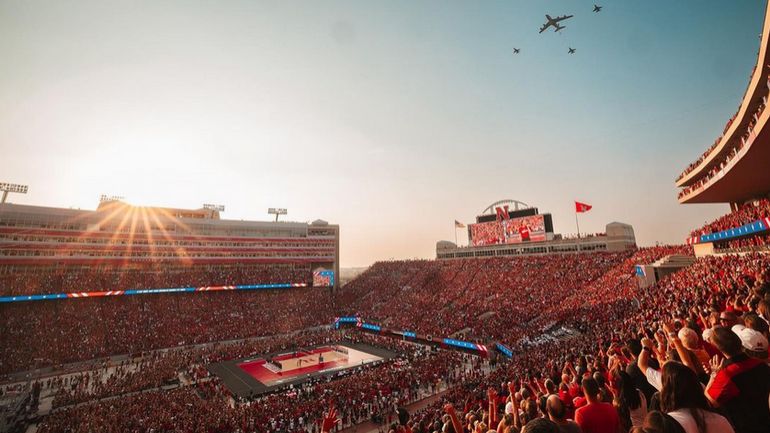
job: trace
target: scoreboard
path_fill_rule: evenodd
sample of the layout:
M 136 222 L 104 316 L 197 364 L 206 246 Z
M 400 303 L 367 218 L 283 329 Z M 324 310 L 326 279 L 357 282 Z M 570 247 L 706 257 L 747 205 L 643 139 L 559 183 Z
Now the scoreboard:
M 546 241 L 549 233 L 553 233 L 553 226 L 551 214 L 539 214 L 537 208 L 528 208 L 516 211 L 498 210 L 497 214 L 479 216 L 476 223 L 468 226 L 469 239 L 472 246 L 496 245 L 501 244 L 514 244 L 530 242 L 539 242 Z

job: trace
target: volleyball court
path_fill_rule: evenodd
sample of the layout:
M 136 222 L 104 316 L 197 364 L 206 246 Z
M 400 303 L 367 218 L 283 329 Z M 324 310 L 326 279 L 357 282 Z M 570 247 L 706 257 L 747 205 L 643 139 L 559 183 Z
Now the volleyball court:
M 237 366 L 266 386 L 274 386 L 288 381 L 292 381 L 304 375 L 328 372 L 345 369 L 364 364 L 381 360 L 381 357 L 365 352 L 340 345 L 318 347 L 311 349 L 279 354 L 269 358 L 259 358 L 240 363 Z

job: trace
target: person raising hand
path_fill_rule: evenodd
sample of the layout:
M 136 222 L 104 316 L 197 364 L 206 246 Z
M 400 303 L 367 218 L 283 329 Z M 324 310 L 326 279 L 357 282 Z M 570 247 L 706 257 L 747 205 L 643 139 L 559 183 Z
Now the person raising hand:
M 338 416 L 336 409 L 333 404 L 331 404 L 328 411 L 326 415 L 322 420 L 321 433 L 331 433 L 331 430 L 336 426 L 341 423 L 341 419 Z

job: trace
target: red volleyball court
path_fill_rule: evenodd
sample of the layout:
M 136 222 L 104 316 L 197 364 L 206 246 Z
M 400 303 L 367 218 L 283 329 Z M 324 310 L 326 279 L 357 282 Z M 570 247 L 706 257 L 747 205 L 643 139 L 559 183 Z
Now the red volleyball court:
M 322 346 L 313 349 L 276 355 L 270 359 L 259 358 L 236 364 L 239 368 L 266 386 L 273 386 L 296 379 L 302 375 L 345 369 L 364 364 L 381 360 L 381 357 L 340 345 Z

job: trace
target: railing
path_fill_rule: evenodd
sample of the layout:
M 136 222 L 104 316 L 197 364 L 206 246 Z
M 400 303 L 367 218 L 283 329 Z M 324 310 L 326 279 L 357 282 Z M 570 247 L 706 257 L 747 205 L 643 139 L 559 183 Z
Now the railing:
M 755 119 L 757 119 L 746 133 L 740 140 L 740 145 L 734 147 L 721 163 L 713 168 L 697 182 L 689 186 L 682 189 L 678 194 L 679 201 L 683 202 L 707 189 L 726 174 L 746 154 L 755 142 L 758 130 L 757 126 L 763 127 L 766 125 L 768 116 L 764 112 L 764 104 Z

